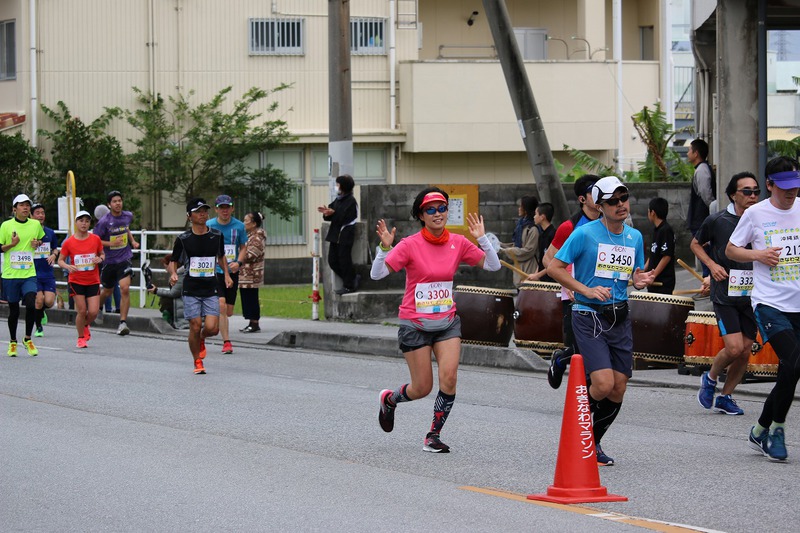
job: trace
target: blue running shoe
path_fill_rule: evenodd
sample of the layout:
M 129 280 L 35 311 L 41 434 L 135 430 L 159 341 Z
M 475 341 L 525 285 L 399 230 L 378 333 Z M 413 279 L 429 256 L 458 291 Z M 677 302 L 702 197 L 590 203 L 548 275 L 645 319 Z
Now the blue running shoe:
M 766 449 L 768 434 L 768 430 L 764 429 L 758 436 L 754 435 L 755 426 L 752 426 L 749 435 L 749 446 L 754 450 L 760 452 L 763 456 L 768 456 L 767 449 Z
M 716 390 L 717 381 L 711 380 L 708 376 L 708 372 L 704 372 L 701 377 L 701 386 L 697 395 L 698 401 L 703 408 L 708 409 L 712 407 Z
M 787 451 L 785 445 L 785 440 L 784 429 L 779 427 L 769 434 L 766 441 L 766 450 L 769 460 L 775 462 L 784 462 L 787 458 Z
M 729 415 L 743 415 L 744 411 L 739 407 L 734 399 L 729 395 L 721 395 L 716 398 L 714 406 L 715 411 Z
M 598 466 L 614 466 L 614 459 L 606 455 L 598 443 L 596 446 L 596 452 L 597 462 Z

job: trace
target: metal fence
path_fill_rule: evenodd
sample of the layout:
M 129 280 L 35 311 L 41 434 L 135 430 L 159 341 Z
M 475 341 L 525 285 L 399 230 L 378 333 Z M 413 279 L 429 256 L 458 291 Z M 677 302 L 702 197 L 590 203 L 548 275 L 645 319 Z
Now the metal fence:
M 151 271 L 159 273 L 166 273 L 166 269 L 160 267 L 161 261 L 154 261 L 153 258 L 159 258 L 172 252 L 172 248 L 166 249 L 154 248 L 150 248 L 150 245 L 156 245 L 159 236 L 171 236 L 172 240 L 182 233 L 182 231 L 164 231 L 142 230 L 137 231 L 131 230 L 131 233 L 137 236 L 140 246 L 139 250 L 133 249 L 134 258 L 132 271 L 135 273 L 139 273 L 137 285 L 131 284 L 131 290 L 138 290 L 139 294 L 139 308 L 145 307 L 147 290 L 144 278 L 141 274 L 141 266 L 146 260 L 150 260 L 151 264 Z M 66 236 L 67 230 L 57 230 L 54 232 L 62 238 Z M 66 281 L 56 281 L 57 286 L 67 287 Z M 138 255 L 138 265 L 135 261 Z M 53 267 L 60 269 L 57 264 Z M 157 268 L 152 265 L 158 265 Z

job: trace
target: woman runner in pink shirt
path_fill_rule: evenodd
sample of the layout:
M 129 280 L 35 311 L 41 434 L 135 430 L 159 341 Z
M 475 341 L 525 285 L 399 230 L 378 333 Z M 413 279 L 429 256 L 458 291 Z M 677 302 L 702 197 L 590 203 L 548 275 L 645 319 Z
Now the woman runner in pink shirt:
M 433 379 L 431 352 L 435 357 L 438 365 L 439 389 L 434 405 L 433 422 L 424 442 L 423 451 L 446 454 L 450 448 L 440 440 L 440 433 L 454 402 L 461 343 L 461 325 L 453 299 L 453 278 L 460 262 L 492 271 L 500 270 L 501 264 L 485 233 L 483 217 L 471 213 L 466 216 L 470 233 L 479 243 L 480 249 L 462 235 L 450 233 L 446 228 L 449 197 L 442 189 L 431 187 L 420 192 L 413 203 L 412 216 L 420 221 L 423 230 L 401 240 L 393 249 L 396 227 L 389 231 L 384 220 L 378 220 L 377 233 L 381 241 L 371 270 L 371 278 L 377 280 L 406 268 L 406 289 L 399 313 L 400 324 L 398 334 L 399 344 L 409 368 L 411 383 L 405 384 L 394 390 L 384 389 L 379 396 L 379 422 L 384 432 L 392 432 L 394 424 L 394 410 L 397 404 L 426 397 L 432 391 Z

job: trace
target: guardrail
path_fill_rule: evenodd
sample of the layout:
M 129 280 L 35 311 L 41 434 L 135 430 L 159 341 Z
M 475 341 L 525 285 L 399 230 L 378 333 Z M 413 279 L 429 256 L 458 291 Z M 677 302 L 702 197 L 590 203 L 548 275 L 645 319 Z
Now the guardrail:
M 151 259 L 151 269 L 153 272 L 166 273 L 166 269 L 162 268 L 154 268 L 153 265 L 161 265 L 160 261 L 156 263 L 152 261 L 151 256 L 161 256 L 166 255 L 172 252 L 172 248 L 166 249 L 148 248 L 148 236 L 158 236 L 165 235 L 177 237 L 182 231 L 131 230 L 131 233 L 136 236 L 140 244 L 139 249 L 132 250 L 135 258 L 138 254 L 139 260 L 139 266 L 133 266 L 132 270 L 139 273 L 137 286 L 131 285 L 131 290 L 139 290 L 139 308 L 145 307 L 147 291 L 144 278 L 141 274 L 141 266 L 146 260 Z M 67 230 L 56 230 L 55 232 L 63 240 L 67 233 Z M 66 287 L 66 281 L 57 281 L 56 285 Z M 57 263 L 54 268 L 60 269 Z

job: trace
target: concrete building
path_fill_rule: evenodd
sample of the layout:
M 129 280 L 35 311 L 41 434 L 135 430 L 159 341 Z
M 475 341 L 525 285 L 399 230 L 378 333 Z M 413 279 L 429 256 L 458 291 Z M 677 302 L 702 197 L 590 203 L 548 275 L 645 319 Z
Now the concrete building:
M 107 106 L 135 109 L 133 86 L 167 96 L 194 91 L 193 103 L 205 102 L 225 86 L 233 85 L 231 102 L 250 87 L 272 88 L 284 82 L 294 87 L 277 95 L 278 113 L 298 140 L 271 153 L 253 154 L 252 165 L 274 164 L 298 183 L 296 201 L 303 214 L 291 221 L 267 220 L 271 258 L 308 257 L 314 229 L 321 223 L 315 206 L 328 203 L 328 58 L 327 3 L 319 0 L 62 0 L 56 1 L 0 0 L 0 112 L 5 113 L 7 132 L 20 131 L 33 140 L 34 129 L 50 127 L 37 107 L 64 101 L 74 115 L 91 122 Z M 356 184 L 436 184 L 533 183 L 533 178 L 480 0 L 351 0 L 350 11 L 354 159 Z M 622 168 L 630 168 L 646 154 L 636 135 L 629 116 L 658 101 L 662 92 L 662 3 L 658 0 L 620 0 L 622 79 L 618 79 L 614 38 L 616 0 L 506 0 L 506 4 L 526 61 L 525 65 L 555 156 L 569 166 L 564 144 L 587 152 L 611 164 L 620 152 Z M 160 209 L 165 226 L 182 226 L 185 220 L 182 204 L 162 190 L 145 201 L 144 224 L 150 211 Z M 109 131 L 123 142 L 136 134 L 120 121 Z

